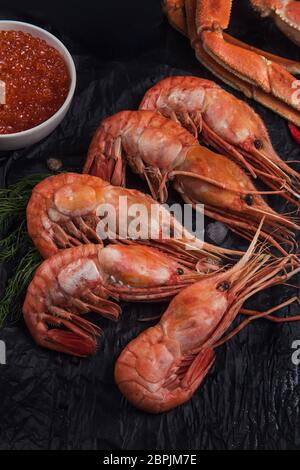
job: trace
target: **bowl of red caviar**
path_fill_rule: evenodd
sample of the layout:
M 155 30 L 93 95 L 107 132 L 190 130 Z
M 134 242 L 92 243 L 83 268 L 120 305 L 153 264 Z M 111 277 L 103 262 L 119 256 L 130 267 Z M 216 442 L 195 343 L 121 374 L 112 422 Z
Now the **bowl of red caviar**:
M 0 150 L 15 150 L 27 147 L 40 141 L 52 133 L 61 123 L 68 111 L 74 95 L 76 84 L 76 69 L 71 55 L 62 42 L 49 32 L 32 24 L 16 21 L 0 20 Z

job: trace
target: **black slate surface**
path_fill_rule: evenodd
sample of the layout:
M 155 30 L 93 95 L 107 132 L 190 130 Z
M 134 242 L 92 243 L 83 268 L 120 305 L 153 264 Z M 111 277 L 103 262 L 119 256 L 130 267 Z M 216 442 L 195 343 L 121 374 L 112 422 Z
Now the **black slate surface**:
M 91 318 L 106 331 L 95 357 L 81 360 L 39 348 L 34 344 L 21 318 L 16 324 L 8 322 L 0 332 L 0 339 L 7 343 L 7 365 L 0 365 L 0 449 L 193 449 L 300 449 L 300 395 L 299 368 L 291 363 L 292 343 L 300 338 L 300 323 L 279 325 L 260 320 L 250 325 L 237 336 L 218 350 L 216 364 L 190 402 L 171 412 L 156 417 L 136 410 L 123 399 L 113 381 L 113 365 L 122 348 L 146 326 L 136 321 L 140 315 L 152 315 L 163 311 L 166 304 L 153 305 L 125 304 L 120 322 L 114 324 L 97 316 Z M 63 33 L 61 16 L 45 13 L 40 23 L 61 37 L 74 55 L 78 74 L 78 85 L 72 108 L 61 126 L 43 142 L 31 148 L 9 154 L 1 154 L 0 167 L 0 181 L 1 187 L 22 175 L 46 171 L 46 160 L 50 157 L 62 158 L 65 170 L 81 171 L 91 136 L 102 118 L 123 109 L 135 109 L 147 89 L 161 78 L 173 74 L 193 74 L 212 79 L 211 75 L 197 62 L 187 41 L 167 25 L 160 10 L 160 1 L 153 1 L 153 10 L 149 10 L 145 27 L 137 31 L 126 27 L 126 15 L 121 30 L 116 30 L 111 18 L 111 35 L 114 46 L 111 55 L 115 60 L 109 61 L 103 36 L 94 36 L 90 48 L 76 33 L 80 18 L 73 16 L 74 38 L 72 34 L 72 23 L 66 23 L 67 39 Z M 295 59 L 300 59 L 299 49 L 292 44 L 267 20 L 258 19 L 246 2 L 236 2 L 230 31 L 236 36 L 255 45 Z M 291 139 L 285 121 L 258 105 L 251 103 L 267 124 L 275 147 L 285 159 L 299 159 L 299 146 Z M 285 286 L 258 295 L 249 305 L 265 309 L 286 299 L 295 291 Z M 272 207 L 285 212 L 288 208 L 278 199 L 272 198 Z M 143 30 L 148 39 L 135 48 L 131 47 Z M 238 240 L 229 234 L 225 246 L 240 246 Z M 36 17 L 20 16 L 17 8 L 14 14 L 20 19 L 37 21 Z M 126 52 L 121 47 L 123 31 L 127 31 Z M 131 177 L 129 186 L 141 188 L 141 182 Z M 6 277 L 6 267 L 1 266 L 1 285 Z M 129 2 L 129 14 L 134 14 L 134 2 Z M 293 305 L 289 312 L 296 313 L 300 309 Z M 88 13 L 94 17 L 91 4 Z M 95 41 L 99 41 L 99 47 L 95 47 Z M 11 13 L 0 16 L 9 17 Z

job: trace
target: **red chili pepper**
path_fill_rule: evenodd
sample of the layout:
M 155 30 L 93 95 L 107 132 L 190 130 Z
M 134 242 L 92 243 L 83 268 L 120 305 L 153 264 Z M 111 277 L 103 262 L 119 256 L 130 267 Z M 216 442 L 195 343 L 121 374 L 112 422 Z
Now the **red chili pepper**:
M 300 129 L 298 127 L 291 123 L 288 124 L 288 125 L 293 138 L 300 146 Z

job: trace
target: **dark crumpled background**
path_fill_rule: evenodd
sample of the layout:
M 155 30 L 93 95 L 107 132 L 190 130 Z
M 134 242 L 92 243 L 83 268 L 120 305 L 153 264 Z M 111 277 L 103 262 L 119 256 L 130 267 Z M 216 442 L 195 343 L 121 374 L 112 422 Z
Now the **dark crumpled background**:
M 113 382 L 113 370 L 115 361 L 122 348 L 148 324 L 137 322 L 137 317 L 161 313 L 167 304 L 151 305 L 125 304 L 120 322 L 116 324 L 92 315 L 95 322 L 103 327 L 105 334 L 95 357 L 82 360 L 39 348 L 34 344 L 21 318 L 17 323 L 8 323 L 0 332 L 0 339 L 7 343 L 7 365 L 0 365 L 0 449 L 193 449 L 300 449 L 300 397 L 299 368 L 291 363 L 292 343 L 300 338 L 300 323 L 278 325 L 262 320 L 255 321 L 225 345 L 218 349 L 216 364 L 190 402 L 166 414 L 153 416 L 138 411 L 126 402 Z M 73 42 L 70 23 L 66 21 L 67 39 L 59 29 L 45 25 L 53 32 L 60 36 L 73 53 L 78 73 L 78 85 L 72 108 L 60 128 L 39 145 L 11 154 L 1 154 L 0 179 L 1 187 L 22 175 L 46 171 L 46 160 L 50 157 L 62 158 L 66 170 L 80 171 L 92 135 L 101 119 L 120 110 L 136 108 L 146 90 L 160 79 L 171 74 L 196 74 L 208 78 L 213 78 L 196 60 L 187 41 L 166 24 L 158 2 L 153 2 L 152 23 L 144 45 L 142 39 L 136 49 L 128 47 L 126 54 L 117 47 L 122 41 L 115 30 L 112 36 L 112 61 L 101 56 L 101 49 L 109 56 L 109 36 L 106 45 L 102 36 L 98 57 L 87 54 L 90 49 L 77 35 Z M 296 59 L 300 59 L 299 50 L 279 32 L 269 20 L 260 20 L 245 2 L 235 2 L 231 27 L 232 34 L 262 48 Z M 258 105 L 251 103 L 265 120 L 276 148 L 284 158 L 292 160 L 299 159 L 299 148 L 290 137 L 285 121 Z M 282 286 L 258 295 L 249 305 L 262 310 L 285 300 L 296 291 Z M 288 210 L 280 200 L 272 198 L 273 207 L 282 211 Z M 240 246 L 235 238 L 229 234 L 225 246 Z M 141 188 L 141 182 L 131 177 L 129 185 Z M 1 287 L 5 281 L 7 272 L 2 265 L 1 272 Z M 295 314 L 300 309 L 293 305 L 288 312 Z M 25 17 L 21 18 L 37 22 L 35 18 Z

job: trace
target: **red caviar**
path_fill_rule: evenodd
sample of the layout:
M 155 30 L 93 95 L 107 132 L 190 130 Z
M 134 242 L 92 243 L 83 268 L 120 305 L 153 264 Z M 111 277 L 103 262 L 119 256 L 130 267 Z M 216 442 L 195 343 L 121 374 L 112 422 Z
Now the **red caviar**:
M 18 31 L 0 31 L 0 134 L 10 134 L 26 130 L 35 127 L 51 117 L 63 104 L 67 96 L 70 86 L 70 76 L 65 61 L 59 52 L 41 39 L 34 37 L 30 34 Z

